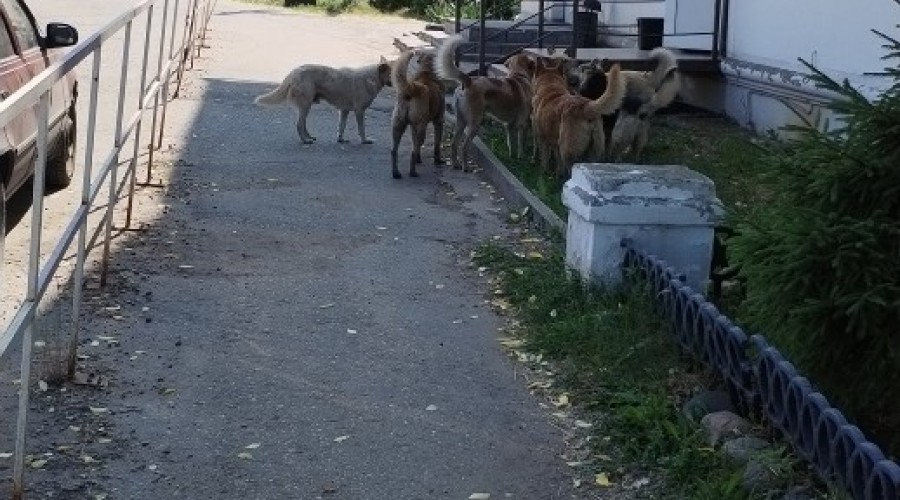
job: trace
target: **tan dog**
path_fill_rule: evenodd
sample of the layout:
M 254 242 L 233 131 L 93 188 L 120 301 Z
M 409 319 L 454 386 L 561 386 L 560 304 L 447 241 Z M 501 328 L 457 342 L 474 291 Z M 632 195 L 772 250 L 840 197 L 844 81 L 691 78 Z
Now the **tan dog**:
M 608 83 L 606 90 L 599 98 L 592 100 L 570 93 L 564 61 L 545 58 L 538 58 L 534 80 L 533 121 L 536 142 L 540 153 L 540 165 L 545 171 L 549 171 L 551 158 L 555 156 L 556 174 L 560 177 L 567 177 L 573 164 L 585 156 L 594 161 L 603 159 L 605 151 L 605 138 L 601 116 L 613 113 L 620 106 L 625 95 L 625 82 L 618 65 L 614 65 L 607 75 Z
M 461 71 L 454 61 L 456 51 L 463 40 L 462 36 L 456 35 L 446 40 L 441 46 L 438 53 L 438 73 L 442 78 L 459 82 L 461 88 L 457 88 L 454 95 L 455 103 L 456 125 L 451 150 L 451 158 L 454 168 L 461 168 L 468 172 L 467 153 L 474 138 L 477 134 L 487 113 L 505 124 L 509 154 L 515 159 L 524 151 L 525 137 L 530 124 L 531 106 L 531 80 L 534 70 L 534 61 L 524 54 L 518 54 L 508 58 L 505 64 L 509 71 L 508 76 L 501 78 L 478 76 L 472 77 Z M 462 142 L 462 154 L 458 153 Z
M 350 110 L 355 113 L 359 135 L 363 144 L 373 143 L 366 136 L 364 122 L 364 114 L 383 87 L 391 84 L 391 64 L 383 56 L 379 63 L 356 68 L 334 68 L 322 65 L 310 64 L 303 65 L 291 71 L 277 88 L 271 92 L 257 97 L 255 103 L 265 105 L 275 105 L 288 101 L 300 111 L 296 128 L 303 144 L 311 144 L 317 139 L 308 132 L 306 122 L 312 104 L 324 100 L 340 111 L 338 142 L 347 142 L 343 137 Z
M 659 110 L 669 105 L 675 98 L 681 87 L 676 58 L 672 52 L 664 48 L 655 48 L 649 57 L 657 62 L 655 68 L 649 72 L 623 71 L 626 81 L 626 96 L 610 130 L 609 137 L 609 156 L 618 162 L 628 153 L 632 154 L 635 161 L 639 161 L 649 137 L 650 118 Z M 602 92 L 606 85 L 606 78 L 603 70 L 604 62 L 595 60 L 581 68 L 580 94 L 590 98 Z
M 414 51 L 406 51 L 394 65 L 392 73 L 392 82 L 397 91 L 397 95 L 392 120 L 393 146 L 391 152 L 392 174 L 395 179 L 403 178 L 397 166 L 398 145 L 407 127 L 411 128 L 411 133 L 413 145 L 410 160 L 409 173 L 410 177 L 417 177 L 416 165 L 421 162 L 421 148 L 424 142 L 428 123 L 434 124 L 434 164 L 444 163 L 440 155 L 441 137 L 442 139 L 445 87 L 434 72 L 434 55 L 429 53 L 421 53 L 418 58 L 419 68 L 411 81 L 407 76 L 409 61 L 414 56 Z

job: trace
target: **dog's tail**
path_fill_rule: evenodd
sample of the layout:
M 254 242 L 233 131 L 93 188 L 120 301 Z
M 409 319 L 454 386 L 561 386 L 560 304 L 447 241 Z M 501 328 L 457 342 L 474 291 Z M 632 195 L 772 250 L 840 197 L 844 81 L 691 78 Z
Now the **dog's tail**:
M 650 56 L 657 61 L 657 65 L 651 75 L 651 85 L 653 85 L 654 93 L 650 101 L 644 105 L 642 111 L 646 114 L 652 114 L 656 111 L 665 107 L 672 103 L 681 89 L 681 82 L 676 60 L 674 54 L 667 49 L 661 47 L 654 49 Z
M 592 101 L 587 105 L 586 110 L 590 118 L 595 119 L 600 119 L 602 115 L 612 114 L 621 106 L 626 94 L 626 84 L 624 76 L 619 65 L 615 63 L 607 74 L 607 85 L 605 90 L 600 97 Z
M 277 88 L 270 92 L 256 97 L 254 103 L 261 105 L 276 105 L 284 102 L 287 98 L 290 91 L 290 85 L 291 79 L 289 74 Z
M 396 90 L 398 98 L 402 98 L 407 99 L 416 93 L 416 85 L 408 80 L 408 70 L 409 62 L 415 52 L 411 50 L 407 50 L 399 58 L 392 67 L 391 78 L 392 85 Z
M 446 39 L 439 49 L 437 56 L 438 63 L 437 70 L 438 75 L 444 79 L 457 81 L 465 88 L 471 84 L 471 77 L 462 71 L 454 62 L 456 51 L 463 41 L 463 37 L 457 34 Z

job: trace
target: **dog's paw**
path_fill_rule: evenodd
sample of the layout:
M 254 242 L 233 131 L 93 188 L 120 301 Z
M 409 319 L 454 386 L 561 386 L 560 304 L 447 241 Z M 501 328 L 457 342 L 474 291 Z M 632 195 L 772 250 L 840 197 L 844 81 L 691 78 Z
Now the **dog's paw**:
M 337 140 L 338 143 L 346 143 L 350 142 L 350 141 L 341 137 L 340 136 Z
M 361 144 L 374 144 L 374 141 L 370 139 L 363 139 L 361 142 Z
M 394 179 L 402 179 L 402 175 L 400 172 L 396 171 L 391 173 Z

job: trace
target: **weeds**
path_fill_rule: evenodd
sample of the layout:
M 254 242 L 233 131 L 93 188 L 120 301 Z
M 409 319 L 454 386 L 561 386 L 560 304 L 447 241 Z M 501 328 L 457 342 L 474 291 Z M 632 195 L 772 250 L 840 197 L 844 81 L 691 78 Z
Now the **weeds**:
M 557 362 L 556 380 L 584 410 L 596 416 L 601 425 L 595 427 L 594 452 L 598 455 L 613 457 L 629 470 L 651 468 L 665 478 L 664 498 L 694 498 L 741 499 L 746 497 L 740 486 L 740 477 L 719 454 L 708 448 L 696 428 L 681 417 L 676 396 L 670 390 L 683 377 L 692 377 L 654 312 L 647 296 L 636 289 L 607 290 L 586 286 L 567 275 L 562 254 L 554 250 L 546 251 L 541 259 L 523 258 L 508 250 L 494 245 L 485 245 L 477 251 L 476 262 L 497 274 L 501 291 L 522 321 L 521 335 L 527 348 Z

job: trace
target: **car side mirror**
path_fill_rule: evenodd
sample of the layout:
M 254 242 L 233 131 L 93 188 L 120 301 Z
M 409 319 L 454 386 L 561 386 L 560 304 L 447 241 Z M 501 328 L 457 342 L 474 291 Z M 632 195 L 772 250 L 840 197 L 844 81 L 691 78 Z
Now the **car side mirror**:
M 75 45 L 78 41 L 78 33 L 76 29 L 68 24 L 60 23 L 48 23 L 46 31 L 45 44 L 45 48 L 65 47 Z

